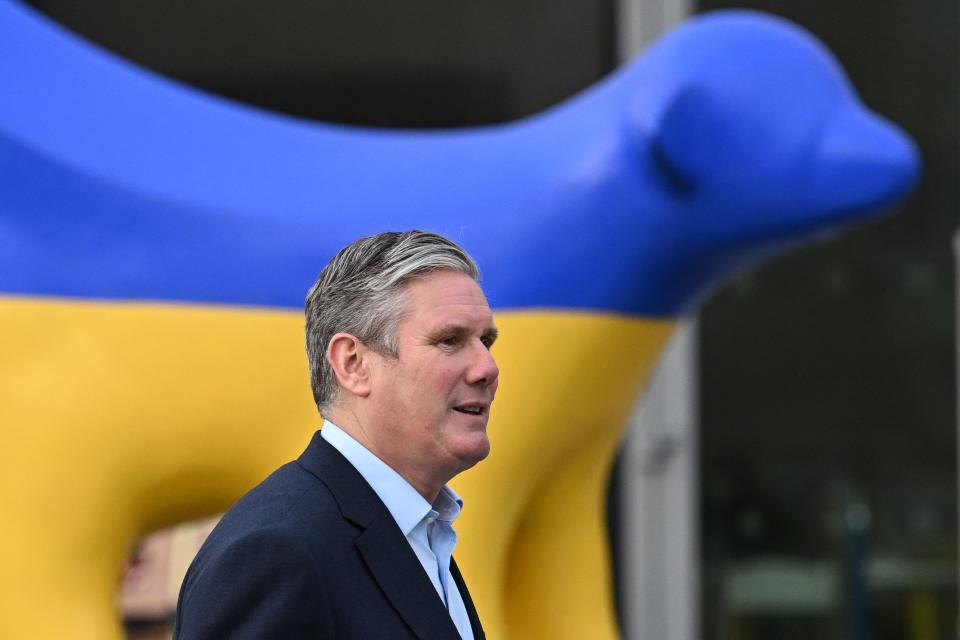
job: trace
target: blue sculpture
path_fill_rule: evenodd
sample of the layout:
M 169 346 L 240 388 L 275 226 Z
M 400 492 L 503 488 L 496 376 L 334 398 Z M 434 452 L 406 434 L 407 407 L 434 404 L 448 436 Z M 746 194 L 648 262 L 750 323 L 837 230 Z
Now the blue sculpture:
M 662 315 L 680 311 L 712 282 L 772 246 L 794 243 L 824 228 L 850 224 L 906 194 L 917 173 L 917 151 L 899 131 L 861 106 L 839 67 L 820 46 L 784 23 L 745 13 L 708 16 L 651 48 L 644 58 L 548 113 L 506 126 L 425 133 L 382 131 L 317 124 L 243 107 L 164 80 L 64 34 L 49 38 L 51 26 L 6 1 L 0 8 L 4 26 L 0 79 L 8 97 L 0 107 L 0 139 L 7 164 L 3 214 L 11 231 L 0 236 L 0 288 L 9 293 L 192 301 L 301 307 L 304 290 L 333 249 L 361 234 L 388 227 L 438 227 L 457 237 L 482 261 L 490 301 L 499 308 L 573 308 Z M 134 260 L 115 260 L 119 248 Z M 808 57 L 815 65 L 788 65 Z M 759 219 L 754 211 L 777 211 Z

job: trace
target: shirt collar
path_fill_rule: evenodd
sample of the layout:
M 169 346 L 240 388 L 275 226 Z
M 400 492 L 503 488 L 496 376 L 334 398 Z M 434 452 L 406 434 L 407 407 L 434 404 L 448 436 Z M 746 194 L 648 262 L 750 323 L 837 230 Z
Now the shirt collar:
M 352 464 L 368 483 L 387 508 L 405 536 L 409 535 L 416 526 L 433 512 L 435 518 L 451 523 L 458 517 L 463 504 L 462 498 L 448 486 L 443 487 L 432 505 L 425 500 L 402 476 L 330 420 L 326 420 L 320 434 L 328 443 L 336 449 Z
M 459 515 L 462 508 L 463 502 L 459 495 L 448 486 L 444 485 L 437 497 L 432 506 L 437 515 L 437 519 L 452 524 Z

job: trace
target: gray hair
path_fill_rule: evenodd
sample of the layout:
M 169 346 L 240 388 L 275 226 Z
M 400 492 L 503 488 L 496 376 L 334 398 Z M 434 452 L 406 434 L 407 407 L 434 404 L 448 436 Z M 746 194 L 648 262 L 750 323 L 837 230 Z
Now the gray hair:
M 339 386 L 325 352 L 335 333 L 346 332 L 384 356 L 397 357 L 395 331 L 406 310 L 402 286 L 409 280 L 440 270 L 453 270 L 461 272 L 479 282 L 479 269 L 471 257 L 456 243 L 435 233 L 414 230 L 403 232 L 385 232 L 356 240 L 339 251 L 321 272 L 306 297 L 306 348 L 309 362 L 311 386 L 315 402 L 321 414 L 335 400 Z

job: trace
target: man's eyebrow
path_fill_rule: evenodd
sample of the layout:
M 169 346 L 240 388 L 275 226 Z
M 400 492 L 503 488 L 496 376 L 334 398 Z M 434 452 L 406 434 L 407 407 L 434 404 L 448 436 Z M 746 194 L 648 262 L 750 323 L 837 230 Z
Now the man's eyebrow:
M 452 335 L 450 334 L 459 335 L 469 333 L 469 328 L 463 325 L 451 324 L 446 324 L 437 327 L 430 332 L 433 335 L 439 336 L 446 335 Z
M 436 338 L 451 335 L 459 337 L 468 335 L 472 332 L 471 328 L 464 325 L 453 324 L 441 326 L 430 332 L 431 336 Z M 498 338 L 499 332 L 496 327 L 491 327 L 484 330 L 482 336 L 492 342 Z

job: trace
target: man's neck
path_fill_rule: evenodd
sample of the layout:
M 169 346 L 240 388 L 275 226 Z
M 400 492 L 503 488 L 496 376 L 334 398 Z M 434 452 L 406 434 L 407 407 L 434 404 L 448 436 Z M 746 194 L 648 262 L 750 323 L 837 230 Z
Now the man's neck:
M 402 465 L 391 459 L 378 444 L 376 436 L 361 417 L 357 413 L 346 408 L 326 410 L 324 418 L 331 421 L 365 448 L 395 471 L 421 495 L 428 503 L 433 504 L 447 481 L 426 480 L 413 473 Z

